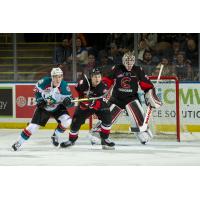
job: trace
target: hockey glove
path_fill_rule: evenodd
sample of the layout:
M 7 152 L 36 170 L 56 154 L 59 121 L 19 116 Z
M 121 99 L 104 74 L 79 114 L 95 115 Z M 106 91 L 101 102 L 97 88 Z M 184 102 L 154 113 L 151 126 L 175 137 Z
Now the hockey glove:
M 71 101 L 73 100 L 69 97 L 66 97 L 63 101 L 63 105 L 66 107 L 71 107 L 75 104 Z
M 41 98 L 37 100 L 37 104 L 36 104 L 38 108 L 43 109 L 47 104 L 47 102 L 42 98 Z
M 162 104 L 162 103 L 158 97 L 157 96 L 155 92 L 155 88 L 148 90 L 148 92 L 146 92 L 144 96 L 146 105 L 149 106 L 151 106 L 153 108 L 159 108 Z
M 99 110 L 101 106 L 101 101 L 99 100 L 94 100 L 96 101 L 92 101 L 92 102 L 89 106 L 90 109 Z

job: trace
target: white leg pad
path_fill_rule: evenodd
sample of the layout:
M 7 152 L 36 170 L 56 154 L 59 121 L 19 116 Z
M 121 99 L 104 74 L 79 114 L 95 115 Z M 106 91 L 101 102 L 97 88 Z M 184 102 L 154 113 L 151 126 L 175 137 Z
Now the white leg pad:
M 149 128 L 147 131 L 143 132 L 136 132 L 136 136 L 141 143 L 144 144 L 145 144 L 150 141 L 153 137 L 153 135 L 151 131 L 150 130 Z

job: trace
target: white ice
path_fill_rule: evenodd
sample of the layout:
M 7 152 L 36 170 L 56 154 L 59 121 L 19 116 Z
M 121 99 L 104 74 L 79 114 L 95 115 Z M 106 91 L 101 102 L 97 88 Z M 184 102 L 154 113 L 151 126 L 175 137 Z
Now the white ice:
M 79 134 L 79 138 L 75 145 L 67 149 L 56 148 L 52 145 L 50 140 L 53 130 L 40 130 L 27 141 L 23 146 L 20 151 L 15 152 L 11 150 L 11 146 L 19 136 L 20 130 L 2 129 L 0 131 L 0 166 L 200 166 L 200 141 L 181 142 L 179 143 L 174 140 L 169 141 L 165 141 L 157 139 L 152 140 L 148 145 L 142 145 L 132 136 L 127 137 L 123 136 L 115 138 L 114 135 L 112 139 L 116 144 L 115 150 L 102 150 L 101 145 L 92 146 L 89 141 L 87 135 L 87 131 L 81 131 Z M 67 140 L 68 136 L 66 132 L 62 137 L 62 140 Z

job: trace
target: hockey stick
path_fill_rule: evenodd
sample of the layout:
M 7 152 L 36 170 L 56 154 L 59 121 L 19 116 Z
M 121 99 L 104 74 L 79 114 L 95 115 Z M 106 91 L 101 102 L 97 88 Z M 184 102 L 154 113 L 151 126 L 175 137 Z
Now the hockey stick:
M 104 95 L 97 97 L 85 98 L 79 99 L 75 99 L 71 101 L 74 102 L 79 102 L 90 101 L 97 100 L 103 98 L 105 98 L 108 94 L 110 92 L 110 88 Z M 87 97 L 89 95 L 91 86 L 90 87 L 90 83 L 86 75 L 84 73 L 84 76 L 88 84 L 88 88 L 89 86 L 87 93 Z
M 134 132 L 143 132 L 147 130 L 150 118 L 152 114 L 153 108 L 149 105 L 148 104 L 144 120 L 143 125 L 138 127 L 139 128 L 132 128 L 131 126 L 131 131 Z M 160 79 L 161 75 L 164 65 L 162 63 L 161 66 L 158 77 L 156 83 L 154 87 L 156 87 Z
M 75 99 L 70 102 L 79 102 L 90 101 L 97 100 L 103 98 L 108 94 L 106 92 L 104 95 L 97 97 L 85 98 L 79 99 Z
M 85 80 L 86 78 L 87 84 L 88 82 L 88 87 L 87 96 L 89 96 L 90 90 L 90 83 L 86 75 L 84 74 L 83 73 Z

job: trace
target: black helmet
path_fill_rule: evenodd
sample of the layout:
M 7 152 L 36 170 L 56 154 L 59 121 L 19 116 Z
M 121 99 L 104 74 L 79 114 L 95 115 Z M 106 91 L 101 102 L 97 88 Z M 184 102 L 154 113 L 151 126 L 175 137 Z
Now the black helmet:
M 102 73 L 100 69 L 98 68 L 93 68 L 90 72 L 90 76 L 97 75 Z

